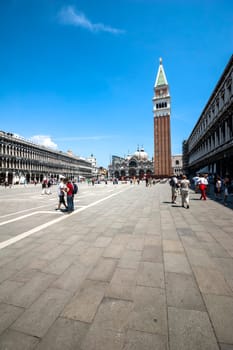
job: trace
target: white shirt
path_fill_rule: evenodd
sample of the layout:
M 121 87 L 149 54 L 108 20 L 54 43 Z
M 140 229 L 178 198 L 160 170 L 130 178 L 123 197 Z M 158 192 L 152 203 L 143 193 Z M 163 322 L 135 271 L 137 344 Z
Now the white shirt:
M 203 177 L 200 177 L 198 183 L 199 184 L 203 184 L 208 185 L 208 181 L 207 178 Z
M 58 186 L 58 194 L 59 196 L 63 194 L 66 187 L 66 185 L 62 182 L 60 182 Z

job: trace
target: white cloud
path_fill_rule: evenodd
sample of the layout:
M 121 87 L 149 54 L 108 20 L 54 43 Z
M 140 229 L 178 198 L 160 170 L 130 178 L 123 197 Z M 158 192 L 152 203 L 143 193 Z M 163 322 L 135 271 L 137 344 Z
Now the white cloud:
M 58 148 L 57 144 L 55 144 L 52 140 L 50 136 L 44 135 L 37 135 L 30 137 L 30 140 L 35 143 L 49 148 L 56 149 Z
M 82 12 L 76 11 L 75 11 L 74 7 L 70 6 L 66 6 L 68 7 L 63 8 L 59 14 L 59 17 L 62 23 L 67 24 L 73 25 L 79 27 L 81 27 L 88 30 L 92 32 L 108 32 L 114 34 L 120 34 L 124 33 L 124 31 L 116 28 L 111 27 L 101 23 L 92 23 Z

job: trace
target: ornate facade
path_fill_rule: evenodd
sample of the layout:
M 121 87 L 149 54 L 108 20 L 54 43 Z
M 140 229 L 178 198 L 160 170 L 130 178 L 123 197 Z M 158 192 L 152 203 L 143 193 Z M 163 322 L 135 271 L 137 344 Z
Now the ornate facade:
M 172 158 L 172 173 L 178 175 L 176 176 L 181 176 L 179 175 L 183 174 L 183 164 L 182 155 L 173 155 Z
M 139 149 L 132 155 L 128 155 L 126 158 L 116 156 L 112 156 L 112 163 L 109 167 L 109 177 L 114 178 L 121 179 L 134 178 L 138 178 L 142 179 L 146 176 L 153 176 L 153 161 L 149 160 L 148 155 L 143 148 Z
M 55 151 L 33 143 L 17 136 L 11 133 L 0 131 L 0 182 L 3 183 L 16 184 L 25 181 L 28 183 L 33 181 L 40 182 L 46 177 L 47 178 L 58 180 L 60 175 L 73 179 L 81 176 L 88 177 L 92 177 L 92 165 L 86 159 L 74 156 L 72 153 L 66 153 L 59 151 Z
M 172 171 L 171 166 L 171 146 L 170 123 L 170 98 L 169 87 L 163 67 L 162 63 L 162 59 L 160 59 L 160 63 L 154 87 L 153 107 L 154 121 L 154 173 L 156 177 L 166 177 L 170 176 Z
M 227 174 L 233 177 L 233 83 L 233 55 L 232 55 L 224 71 L 212 93 L 204 109 L 188 139 L 183 142 L 183 152 L 184 168 L 185 172 L 191 175 L 197 172 L 204 172 L 212 174 L 216 174 L 223 176 Z

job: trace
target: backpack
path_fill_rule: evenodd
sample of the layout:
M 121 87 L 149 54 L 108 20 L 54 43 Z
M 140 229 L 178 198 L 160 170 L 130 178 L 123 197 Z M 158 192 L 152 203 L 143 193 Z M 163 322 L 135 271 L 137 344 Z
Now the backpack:
M 73 194 L 77 194 L 78 191 L 78 187 L 76 183 L 73 183 Z
M 171 178 L 169 182 L 170 186 L 174 187 L 175 186 L 175 182 L 173 178 Z

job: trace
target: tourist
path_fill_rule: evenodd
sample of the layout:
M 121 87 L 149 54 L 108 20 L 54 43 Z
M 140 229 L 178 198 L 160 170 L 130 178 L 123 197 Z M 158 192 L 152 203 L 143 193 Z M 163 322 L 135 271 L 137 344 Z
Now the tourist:
M 61 206 L 62 203 L 66 209 L 68 208 L 66 203 L 65 200 L 66 186 L 64 181 L 64 177 L 61 177 L 60 179 L 60 183 L 58 185 L 58 195 L 59 199 L 58 206 L 56 209 L 56 210 L 60 210 Z
M 214 183 L 215 189 L 214 187 L 215 197 L 216 199 L 220 199 L 221 197 L 222 181 L 220 176 L 217 176 L 214 181 Z
M 50 178 L 47 183 L 47 192 L 45 192 L 49 195 L 52 194 L 51 189 L 52 184 L 52 180 Z
M 176 200 L 178 193 L 178 181 L 176 173 L 175 175 L 174 173 L 172 177 L 169 182 L 169 183 L 171 187 L 171 202 L 174 204 L 176 204 Z
M 180 182 L 181 194 L 181 201 L 182 207 L 185 207 L 185 203 L 186 204 L 186 208 L 189 209 L 189 192 L 190 182 L 187 178 L 186 175 L 182 175 L 182 178 Z
M 194 184 L 195 193 L 198 193 L 199 188 L 199 184 L 198 184 L 200 177 L 198 172 L 195 177 L 194 176 L 192 180 Z
M 209 175 L 201 175 L 201 177 L 200 177 L 198 182 L 200 191 L 201 191 L 201 194 L 200 201 L 201 199 L 206 200 L 206 191 L 208 184 L 207 176 Z
M 42 184 L 42 192 L 41 193 L 42 195 L 46 194 L 47 180 L 48 179 L 43 179 Z
M 74 190 L 73 185 L 70 179 L 68 179 L 66 185 L 67 199 L 67 203 L 68 209 L 67 207 L 67 212 L 70 213 L 74 210 L 73 191 Z
M 223 198 L 224 205 L 228 206 L 226 205 L 228 205 L 227 199 L 228 201 L 229 189 L 231 182 L 229 177 L 227 176 L 226 175 L 223 182 L 224 184 L 224 200 Z

